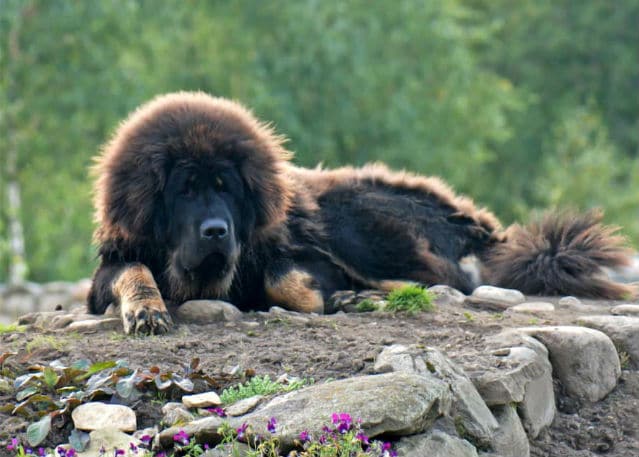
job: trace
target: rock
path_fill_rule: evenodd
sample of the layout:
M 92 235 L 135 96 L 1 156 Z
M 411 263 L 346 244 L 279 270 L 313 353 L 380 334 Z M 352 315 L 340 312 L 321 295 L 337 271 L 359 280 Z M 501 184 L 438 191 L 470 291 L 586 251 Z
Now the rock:
M 331 414 L 344 412 L 349 413 L 354 420 L 361 419 L 361 427 L 368 436 L 373 437 L 383 434 L 399 436 L 423 432 L 433 423 L 436 418 L 445 414 L 449 411 L 451 396 L 448 386 L 442 381 L 417 375 L 399 372 L 385 374 L 355 377 L 322 384 L 313 385 L 275 398 L 256 411 L 238 418 L 231 418 L 230 422 L 235 428 L 244 422 L 250 425 L 257 434 L 268 435 L 266 424 L 271 417 L 277 417 L 277 435 L 284 447 L 291 445 L 301 432 L 306 430 L 312 434 L 318 435 L 322 433 L 322 427 L 330 424 Z
M 101 457 L 114 455 L 115 449 L 120 449 L 128 451 L 132 442 L 135 446 L 140 446 L 140 441 L 136 438 L 124 433 L 116 428 L 110 427 L 106 427 L 90 432 L 90 439 L 88 447 L 83 452 L 77 453 L 77 457 Z
M 402 438 L 394 447 L 397 453 L 398 457 L 413 457 L 417 456 L 440 457 L 477 457 L 477 453 L 476 448 L 467 441 L 447 434 L 438 430 L 434 430 L 427 433 Z
M 545 302 L 526 302 L 521 304 L 510 307 L 509 311 L 531 314 L 541 314 L 555 311 L 555 307 L 553 304 Z
M 472 297 L 483 300 L 500 302 L 515 305 L 525 302 L 525 296 L 520 291 L 513 289 L 507 289 L 491 286 L 484 285 L 476 288 L 472 293 Z
M 251 450 L 249 446 L 243 443 L 236 442 L 232 444 L 229 443 L 221 445 L 213 449 L 210 449 L 200 456 L 202 457 L 245 457 L 254 456 L 255 454 L 251 454 Z
M 578 323 L 587 327 L 602 331 L 611 339 L 620 352 L 624 352 L 628 354 L 631 367 L 635 368 L 639 368 L 639 317 L 613 316 L 602 315 L 600 316 L 586 316 L 579 318 Z
M 247 413 L 251 411 L 264 400 L 265 396 L 257 395 L 236 402 L 226 408 L 225 409 L 226 414 L 230 416 L 240 416 Z
M 573 296 L 565 296 L 558 301 L 558 305 L 565 306 L 578 306 L 582 305 L 582 302 L 577 298 Z
M 582 327 L 562 326 L 552 327 L 532 327 L 522 328 L 517 330 L 539 339 L 548 349 L 554 373 L 566 390 L 567 394 L 579 400 L 597 401 L 605 397 L 616 385 L 621 372 L 619 358 L 613 343 L 608 336 L 597 330 Z
M 628 315 L 630 316 L 639 315 L 639 305 L 631 304 L 623 304 L 614 307 L 610 310 L 611 314 L 616 315 Z
M 173 436 L 182 431 L 183 431 L 200 443 L 220 442 L 221 437 L 217 432 L 218 428 L 222 425 L 225 419 L 215 416 L 209 416 L 195 420 L 183 425 L 170 427 L 160 432 L 158 439 L 159 445 L 164 448 L 172 447 L 174 443 Z
M 499 423 L 499 428 L 495 434 L 493 445 L 494 451 L 501 457 L 528 457 L 530 454 L 530 447 L 528 437 L 514 407 L 509 405 L 503 405 L 492 410 Z
M 494 430 L 498 427 L 498 424 L 473 384 L 463 371 L 436 349 L 413 346 L 394 345 L 386 348 L 380 353 L 376 361 L 374 369 L 378 372 L 403 372 L 417 374 L 432 379 L 446 382 L 453 394 L 452 406 L 450 414 L 454 419 L 461 435 L 480 447 L 490 446 Z
M 220 398 L 215 392 L 211 391 L 205 393 L 190 395 L 186 395 L 182 397 L 182 403 L 188 408 L 203 408 L 220 405 L 222 403 Z
M 46 323 L 58 316 L 66 315 L 65 311 L 50 311 L 46 312 L 32 312 L 22 315 L 18 319 L 18 325 L 34 325 L 39 327 L 43 327 Z
M 464 302 L 467 296 L 458 290 L 446 285 L 436 285 L 428 288 L 428 291 L 435 295 L 434 301 L 435 305 L 440 306 L 461 306 Z
M 464 300 L 463 306 L 469 308 L 473 308 L 485 311 L 500 312 L 500 313 L 508 310 L 511 306 L 509 303 L 500 301 L 469 296 Z
M 162 420 L 166 425 L 172 426 L 178 423 L 188 423 L 194 419 L 194 415 L 187 410 L 185 406 L 181 403 L 173 402 L 169 402 L 162 406 L 163 419 Z
M 121 431 L 128 431 L 133 432 L 137 429 L 135 412 L 130 408 L 124 405 L 108 404 L 97 402 L 91 402 L 80 405 L 72 411 L 72 419 L 76 429 L 88 431 L 106 428 L 114 428 Z
M 230 303 L 218 300 L 189 300 L 178 307 L 175 311 L 175 317 L 181 322 L 188 323 L 203 324 L 230 321 L 236 321 L 242 319 L 242 312 Z
M 122 327 L 122 323 L 120 318 L 101 318 L 103 319 L 81 320 L 70 323 L 66 328 L 69 331 L 75 331 L 80 333 L 101 331 L 118 329 Z
M 503 358 L 499 369 L 486 371 L 473 377 L 473 381 L 483 399 L 489 406 L 517 404 L 528 434 L 535 439 L 541 431 L 552 423 L 556 412 L 555 401 L 552 378 L 552 367 L 548 359 L 548 352 L 542 345 L 528 337 L 528 342 L 523 336 L 522 345 L 511 347 L 507 354 Z

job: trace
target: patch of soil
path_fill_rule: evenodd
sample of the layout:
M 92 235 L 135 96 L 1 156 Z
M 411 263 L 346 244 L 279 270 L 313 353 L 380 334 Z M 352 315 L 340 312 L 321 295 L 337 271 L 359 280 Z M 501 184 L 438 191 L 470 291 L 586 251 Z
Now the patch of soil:
M 0 336 L 0 353 L 8 350 L 18 352 L 16 359 L 26 363 L 40 363 L 60 359 L 64 364 L 85 358 L 93 362 L 109 360 L 126 359 L 132 368 L 147 368 L 156 365 L 165 370 L 179 371 L 195 357 L 200 358 L 200 367 L 206 374 L 221 379 L 219 390 L 240 380 L 227 375 L 234 370 L 240 373 L 250 370 L 259 375 L 267 374 L 274 378 L 284 373 L 303 378 L 312 378 L 317 382 L 373 373 L 374 359 L 384 346 L 396 343 L 415 344 L 437 347 L 445 352 L 454 360 L 470 350 L 481 353 L 485 347 L 485 339 L 507 328 L 530 325 L 559 324 L 575 324 L 577 316 L 576 312 L 558 307 L 556 312 L 540 317 L 514 313 L 499 313 L 450 306 L 438 308 L 435 312 L 412 315 L 380 313 L 342 314 L 323 316 L 311 316 L 268 313 L 247 313 L 241 321 L 202 325 L 180 325 L 169 335 L 150 337 L 129 337 L 117 332 L 100 332 L 92 334 L 75 334 L 55 333 L 56 342 L 52 345 L 35 332 Z M 551 428 L 532 443 L 531 456 L 538 457 L 596 456 L 601 455 L 624 457 L 639 455 L 639 372 L 625 370 L 617 388 L 604 400 L 595 404 L 579 405 L 562 394 L 560 385 L 556 390 L 559 411 Z M 140 428 L 159 423 L 161 403 L 148 402 L 136 407 Z M 8 414 L 0 412 L 0 442 L 20 431 Z M 614 302 L 589 302 L 584 305 L 582 314 L 607 313 Z M 9 399 L 0 395 L 0 405 Z

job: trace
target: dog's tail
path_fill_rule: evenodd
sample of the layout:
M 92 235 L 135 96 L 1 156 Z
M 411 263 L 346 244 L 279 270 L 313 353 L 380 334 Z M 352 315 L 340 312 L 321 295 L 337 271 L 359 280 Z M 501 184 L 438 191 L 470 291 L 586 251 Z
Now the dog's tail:
M 627 299 L 637 295 L 637 287 L 614 282 L 602 271 L 602 267 L 614 268 L 628 264 L 630 251 L 625 245 L 625 238 L 618 234 L 618 228 L 603 225 L 601 211 L 592 211 L 582 214 L 568 212 L 547 214 L 527 226 L 513 225 L 506 229 L 502 241 L 493 244 L 482 256 L 484 281 L 497 286 L 517 289 L 526 294 L 539 295 L 572 295 L 581 297 L 611 299 Z

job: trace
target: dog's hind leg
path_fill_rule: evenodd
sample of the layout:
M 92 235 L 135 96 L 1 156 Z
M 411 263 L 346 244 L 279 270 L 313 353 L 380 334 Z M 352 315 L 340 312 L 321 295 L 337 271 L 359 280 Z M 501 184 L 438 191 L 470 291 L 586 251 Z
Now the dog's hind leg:
M 272 271 L 268 272 L 265 277 L 265 287 L 267 299 L 272 303 L 279 305 L 289 310 L 307 313 L 315 312 L 320 314 L 324 312 L 324 299 L 315 279 L 308 271 L 297 267 L 293 267 L 281 273 Z
M 95 274 L 92 288 L 89 294 L 88 304 L 91 312 L 96 313 L 103 313 L 110 302 L 119 305 L 125 333 L 148 334 L 159 334 L 166 333 L 170 328 L 172 321 L 151 271 L 144 265 L 140 263 L 124 263 L 101 266 Z

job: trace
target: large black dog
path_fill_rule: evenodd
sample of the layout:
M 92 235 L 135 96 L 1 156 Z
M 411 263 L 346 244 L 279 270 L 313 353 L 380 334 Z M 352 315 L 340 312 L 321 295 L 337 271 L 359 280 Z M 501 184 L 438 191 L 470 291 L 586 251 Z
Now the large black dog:
M 530 227 L 511 226 L 504 231 L 492 213 L 476 207 L 469 199 L 457 196 L 439 179 L 391 171 L 381 165 L 331 170 L 297 168 L 289 164 L 290 153 L 283 147 L 284 139 L 237 103 L 199 93 L 177 93 L 158 97 L 131 114 L 104 149 L 96 165 L 95 199 L 97 227 L 95 234 L 101 260 L 89 297 L 90 311 L 101 314 L 112 303 L 120 306 L 126 332 L 161 333 L 168 330 L 171 320 L 164 302 L 179 304 L 190 299 L 221 297 L 244 309 L 262 309 L 274 303 L 298 311 L 325 312 L 326 299 L 337 290 L 371 288 L 389 290 L 405 282 L 448 284 L 468 293 L 474 286 L 458 264 L 463 257 L 474 254 L 482 263 L 485 283 L 517 288 L 529 294 L 567 294 L 618 299 L 635 293 L 633 288 L 612 282 L 599 273 L 602 266 L 618 266 L 627 260 L 622 238 L 600 223 L 600 215 L 593 212 L 582 215 L 549 216 Z

